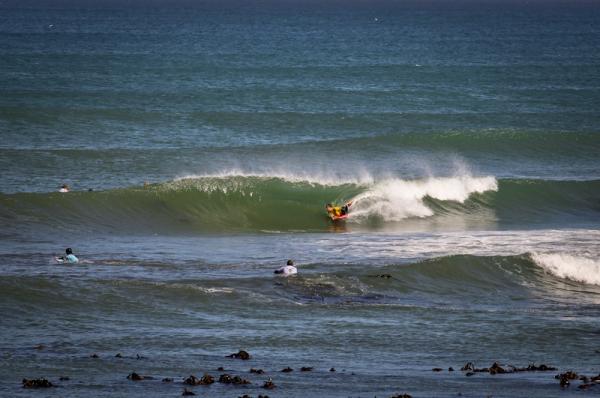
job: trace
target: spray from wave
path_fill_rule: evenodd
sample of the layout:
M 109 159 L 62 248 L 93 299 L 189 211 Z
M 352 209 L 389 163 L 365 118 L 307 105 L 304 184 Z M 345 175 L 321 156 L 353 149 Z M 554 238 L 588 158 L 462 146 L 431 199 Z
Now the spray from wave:
M 411 217 L 429 217 L 434 215 L 434 210 L 425 203 L 427 197 L 442 201 L 455 201 L 463 204 L 472 193 L 482 193 L 488 191 L 497 191 L 498 187 L 497 180 L 493 177 L 473 177 L 469 175 L 465 175 L 457 177 L 429 178 L 425 180 L 410 180 L 392 179 L 379 182 L 354 198 L 355 206 L 352 216 L 359 220 L 373 216 L 379 217 L 386 221 L 399 221 Z
M 530 256 L 536 264 L 552 274 L 561 278 L 567 279 L 582 283 L 600 285 L 600 261 L 597 259 L 593 259 L 581 256 L 576 256 L 563 253 L 546 254 L 534 253 Z
M 175 178 L 172 182 L 189 181 L 214 180 L 245 179 L 277 179 L 291 183 L 305 183 L 313 185 L 332 186 L 337 186 L 347 184 L 352 184 L 362 186 L 367 186 L 373 184 L 375 179 L 369 172 L 364 169 L 354 167 L 351 176 L 336 169 L 332 170 L 312 169 L 309 171 L 291 171 L 286 169 L 250 170 L 233 168 L 214 173 L 206 174 L 189 174 Z

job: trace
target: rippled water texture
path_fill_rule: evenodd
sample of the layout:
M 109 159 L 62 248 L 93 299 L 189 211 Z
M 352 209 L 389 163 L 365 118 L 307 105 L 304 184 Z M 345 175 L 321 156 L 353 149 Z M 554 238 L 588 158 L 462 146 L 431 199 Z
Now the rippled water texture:
M 386 397 L 407 392 L 414 397 L 560 397 L 598 394 L 600 385 L 578 380 L 563 388 L 555 375 L 571 370 L 590 377 L 600 374 L 600 46 L 600 9 L 595 2 L 312 2 L 94 2 L 2 1 L 0 12 L 0 396 L 105 397 L 180 397 L 185 386 L 200 396 L 343 397 Z M 241 376 L 251 384 L 184 385 L 185 376 Z M 497 362 L 504 370 L 544 364 L 556 370 L 497 373 L 460 371 L 468 361 L 481 370 Z M 352 202 L 348 221 L 333 223 L 326 216 L 324 204 Z M 35 391 L 23 388 L 21 380 L 45 377 L 58 387 Z M 283 278 L 272 273 L 289 259 L 296 261 L 298 276 Z M 56 262 L 69 246 L 81 260 L 76 266 Z M 225 358 L 246 349 L 251 360 Z M 261 387 L 270 377 L 277 387 L 269 391 Z M 133 372 L 146 377 L 138 382 L 126 378 Z M 58 193 L 61 184 L 69 184 L 72 192 Z

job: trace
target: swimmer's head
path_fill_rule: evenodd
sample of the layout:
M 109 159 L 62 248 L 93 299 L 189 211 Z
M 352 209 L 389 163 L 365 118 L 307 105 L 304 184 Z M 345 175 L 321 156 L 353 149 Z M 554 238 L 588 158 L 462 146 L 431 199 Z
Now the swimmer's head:
M 69 255 L 73 253 L 71 248 L 66 248 L 66 254 Z
M 287 259 L 287 264 L 285 265 L 291 266 L 295 265 L 294 264 L 293 260 L 289 259 L 288 261 Z

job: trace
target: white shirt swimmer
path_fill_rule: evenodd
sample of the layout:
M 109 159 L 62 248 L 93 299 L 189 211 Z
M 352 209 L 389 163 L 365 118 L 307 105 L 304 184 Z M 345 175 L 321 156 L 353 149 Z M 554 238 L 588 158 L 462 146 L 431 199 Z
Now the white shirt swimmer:
M 288 276 L 297 274 L 297 269 L 294 265 L 294 264 L 292 260 L 288 260 L 286 266 L 283 266 L 274 271 L 274 274 L 277 274 L 283 276 Z

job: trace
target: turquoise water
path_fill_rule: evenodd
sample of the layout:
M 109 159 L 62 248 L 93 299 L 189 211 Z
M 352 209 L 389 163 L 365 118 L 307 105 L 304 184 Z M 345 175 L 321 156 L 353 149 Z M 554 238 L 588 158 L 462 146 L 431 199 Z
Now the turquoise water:
M 0 3 L 0 338 L 0 396 L 30 395 L 20 384 L 22 378 L 46 377 L 61 387 L 44 391 L 48 396 L 180 396 L 183 376 L 229 373 L 250 379 L 250 386 L 214 385 L 191 387 L 198 395 L 223 396 L 388 396 L 405 392 L 415 396 L 559 396 L 593 393 L 578 390 L 579 380 L 563 390 L 553 376 L 570 369 L 590 376 L 598 374 L 600 279 L 600 111 L 600 8 L 593 2 L 485 2 L 371 3 L 309 2 L 211 3 L 24 2 Z M 557 371 L 465 376 L 459 369 L 469 360 L 484 368 L 495 362 L 523 367 L 533 362 L 555 366 Z M 324 216 L 324 203 L 353 201 L 349 221 L 334 225 Z M 274 279 L 272 272 L 290 257 L 299 265 L 299 277 Z M 72 247 L 82 261 L 77 267 L 54 264 L 65 247 Z M 254 357 L 248 362 L 224 358 L 242 348 Z M 133 371 L 155 378 L 134 383 L 125 377 Z M 260 388 L 270 376 L 278 386 L 274 391 Z M 64 182 L 72 188 L 66 195 L 57 191 Z M 265 369 L 265 374 L 248 373 L 251 367 Z M 299 372 L 301 366 L 314 366 L 313 372 Z M 296 371 L 280 373 L 288 365 Z

